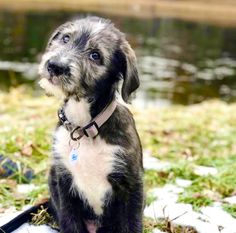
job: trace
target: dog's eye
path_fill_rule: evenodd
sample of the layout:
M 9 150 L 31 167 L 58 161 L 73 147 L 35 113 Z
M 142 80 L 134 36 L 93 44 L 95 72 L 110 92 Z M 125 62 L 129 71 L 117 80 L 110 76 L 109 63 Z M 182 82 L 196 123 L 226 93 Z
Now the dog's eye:
M 70 36 L 68 35 L 64 35 L 62 38 L 62 39 L 65 44 L 69 42 L 70 38 Z
M 99 53 L 97 52 L 92 52 L 89 57 L 91 60 L 96 61 L 100 60 L 101 57 Z

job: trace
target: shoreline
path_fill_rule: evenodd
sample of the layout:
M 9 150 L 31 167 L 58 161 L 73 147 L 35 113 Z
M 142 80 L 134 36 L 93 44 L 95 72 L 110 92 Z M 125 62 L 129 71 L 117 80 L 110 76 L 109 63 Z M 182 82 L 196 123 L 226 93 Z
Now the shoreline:
M 135 0 L 137 1 L 121 0 L 118 2 L 115 0 L 106 1 L 86 0 L 72 0 L 68 1 L 64 0 L 18 0 L 13 3 L 8 0 L 0 0 L 0 10 L 21 12 L 32 11 L 84 11 L 101 13 L 109 15 L 122 16 L 128 16 L 136 18 L 144 18 L 148 19 L 157 18 L 173 18 L 196 22 L 205 23 L 221 26 L 225 26 L 232 27 L 236 26 L 236 2 L 234 3 L 230 0 L 225 3 L 221 3 L 217 0 L 206 3 L 202 1 L 190 0 L 192 1 L 180 0 Z

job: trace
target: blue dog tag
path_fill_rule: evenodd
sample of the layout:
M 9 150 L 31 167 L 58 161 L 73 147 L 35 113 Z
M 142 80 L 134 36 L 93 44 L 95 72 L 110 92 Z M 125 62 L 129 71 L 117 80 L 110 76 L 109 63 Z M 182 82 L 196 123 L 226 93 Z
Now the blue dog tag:
M 78 159 L 78 150 L 74 148 L 73 148 L 70 153 L 70 162 L 74 164 L 77 163 Z

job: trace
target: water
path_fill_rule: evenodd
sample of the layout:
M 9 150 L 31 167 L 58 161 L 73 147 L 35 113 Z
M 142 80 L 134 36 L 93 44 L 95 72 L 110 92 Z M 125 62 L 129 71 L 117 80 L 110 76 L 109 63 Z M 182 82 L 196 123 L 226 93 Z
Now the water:
M 105 16 L 112 19 L 119 28 L 126 33 L 129 40 L 136 52 L 138 59 L 139 70 L 141 82 L 141 87 L 138 92 L 136 102 L 145 105 L 191 104 L 214 98 L 218 98 L 228 102 L 232 102 L 236 101 L 236 28 L 226 28 L 219 26 L 212 26 L 205 24 L 193 23 L 171 19 L 134 19 L 126 17 L 114 17 Z M 27 83 L 37 89 L 37 66 L 49 36 L 52 31 L 59 25 L 69 19 L 81 14 L 76 14 L 67 12 L 39 13 L 18 13 L 0 12 L 0 89 L 6 91 L 12 86 L 16 86 L 22 83 Z

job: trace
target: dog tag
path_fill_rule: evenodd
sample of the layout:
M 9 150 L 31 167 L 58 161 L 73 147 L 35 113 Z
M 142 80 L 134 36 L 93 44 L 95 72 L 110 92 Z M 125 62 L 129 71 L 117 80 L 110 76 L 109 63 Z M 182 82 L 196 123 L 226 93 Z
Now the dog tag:
M 70 153 L 70 161 L 72 164 L 76 164 L 78 161 L 78 150 L 75 148 L 73 148 Z

